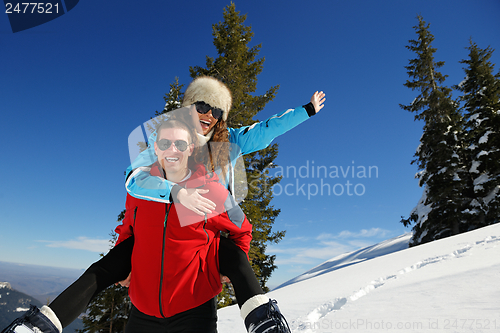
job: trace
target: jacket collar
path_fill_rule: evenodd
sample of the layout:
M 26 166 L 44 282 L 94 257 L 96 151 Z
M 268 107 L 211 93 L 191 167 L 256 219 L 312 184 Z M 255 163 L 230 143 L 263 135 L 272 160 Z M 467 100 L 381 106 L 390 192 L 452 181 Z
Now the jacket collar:
M 194 166 L 194 168 L 190 169 L 191 174 L 189 178 L 184 181 L 179 183 L 178 185 L 188 188 L 195 188 L 205 186 L 209 182 L 218 182 L 219 179 L 215 172 L 207 172 L 205 167 L 202 163 Z M 166 179 L 164 171 L 159 162 L 156 162 L 151 166 L 150 175 L 160 177 Z

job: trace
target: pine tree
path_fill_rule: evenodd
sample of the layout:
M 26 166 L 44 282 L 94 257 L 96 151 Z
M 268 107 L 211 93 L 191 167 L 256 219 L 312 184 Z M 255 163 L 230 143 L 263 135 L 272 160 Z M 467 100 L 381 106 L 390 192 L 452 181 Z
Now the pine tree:
M 192 78 L 202 75 L 208 75 L 219 79 L 227 85 L 233 95 L 233 105 L 227 120 L 227 127 L 239 127 L 255 123 L 254 116 L 264 108 L 266 104 L 274 98 L 279 86 L 275 86 L 268 89 L 265 94 L 255 96 L 257 81 L 257 75 L 261 73 L 263 69 L 264 58 L 256 59 L 261 47 L 260 43 L 250 48 L 248 45 L 252 39 L 253 33 L 250 26 L 245 26 L 246 15 L 240 15 L 233 2 L 224 9 L 223 16 L 223 21 L 213 25 L 214 44 L 218 54 L 217 59 L 207 56 L 205 69 L 198 66 L 190 67 L 190 74 Z M 244 159 L 247 182 L 241 192 L 248 193 L 240 205 L 253 226 L 253 237 L 249 253 L 254 271 L 263 289 L 268 292 L 266 284 L 275 267 L 275 256 L 266 254 L 267 245 L 271 242 L 278 243 L 285 235 L 284 231 L 272 231 L 272 226 L 280 211 L 269 204 L 273 197 L 271 188 L 282 178 L 269 176 L 269 169 L 275 167 L 272 161 L 276 158 L 278 151 L 278 145 L 274 144 L 266 149 L 251 154 L 245 155 Z M 223 291 L 219 296 L 219 307 L 235 303 L 231 285 L 224 287 Z M 237 174 L 236 179 L 241 179 Z
M 179 83 L 179 78 L 175 77 L 174 83 L 170 84 L 170 88 L 169 92 L 165 94 L 164 98 L 165 104 L 164 109 L 160 112 L 156 111 L 154 116 L 158 116 L 166 112 L 176 110 L 182 106 L 182 102 L 183 96 L 182 89 L 184 85 Z
M 124 332 L 131 306 L 130 300 L 128 296 L 128 288 L 122 287 L 118 285 L 113 285 L 100 293 L 91 301 L 88 307 L 87 315 L 82 319 L 83 325 L 83 330 L 77 330 L 78 333 L 120 333 Z M 114 245 L 117 239 L 117 234 L 112 231 L 110 242 Z M 118 221 L 123 220 L 123 212 L 119 214 Z
M 410 105 L 399 105 L 405 110 L 416 113 L 415 120 L 424 120 L 424 132 L 421 138 L 421 143 L 412 162 L 417 164 L 420 171 L 417 175 L 420 186 L 425 186 L 423 197 L 408 219 L 401 219 L 402 223 L 407 226 L 414 222 L 414 234 L 410 245 L 415 245 L 456 234 L 463 230 L 465 221 L 462 212 L 470 200 L 467 193 L 469 178 L 464 159 L 462 118 L 458 110 L 458 104 L 451 98 L 451 89 L 442 85 L 447 77 L 436 70 L 444 65 L 444 61 L 434 62 L 434 55 L 436 51 L 431 44 L 434 38 L 422 17 L 418 15 L 419 25 L 414 27 L 418 36 L 418 40 L 410 40 L 407 48 L 417 54 L 417 58 L 410 60 L 410 64 L 405 67 L 410 78 L 404 85 L 410 89 L 419 91 L 419 94 Z
M 469 59 L 460 61 L 468 67 L 464 68 L 466 79 L 454 87 L 463 93 L 461 99 L 464 103 L 465 115 L 467 132 L 466 141 L 470 158 L 470 172 L 472 176 L 472 186 L 473 200 L 467 211 L 471 216 L 471 226 L 480 227 L 498 222 L 500 214 L 500 97 L 500 73 L 493 75 L 494 67 L 489 61 L 493 52 L 492 48 L 481 49 L 471 39 L 469 48 Z
M 120 286 L 111 286 L 96 296 L 89 305 L 87 315 L 82 319 L 84 328 L 77 331 L 80 333 L 88 332 L 89 333 L 119 333 L 124 332 L 128 318 L 130 307 L 130 302 L 128 298 L 128 289 Z
M 155 118 L 151 117 L 151 121 L 146 123 L 147 130 L 151 133 L 156 130 L 156 128 L 159 124 L 159 122 L 164 120 L 165 118 L 159 117 L 167 112 L 172 111 L 178 109 L 182 107 L 182 100 L 183 96 L 182 89 L 184 85 L 179 83 L 179 78 L 175 76 L 174 82 L 170 84 L 170 88 L 168 93 L 166 93 L 164 97 L 165 105 L 162 111 L 155 111 Z M 141 141 L 137 143 L 141 152 L 147 149 L 148 143 L 145 141 Z M 123 210 L 121 214 L 125 214 Z
M 205 68 L 197 66 L 189 68 L 192 79 L 201 75 L 213 76 L 225 83 L 232 92 L 233 100 L 233 106 L 227 121 L 228 127 L 239 127 L 255 123 L 254 116 L 264 108 L 266 104 L 274 98 L 279 86 L 270 87 L 264 95 L 254 95 L 257 84 L 257 77 L 263 70 L 264 58 L 256 59 L 262 44 L 251 47 L 247 46 L 254 36 L 250 26 L 245 25 L 246 15 L 242 15 L 235 9 L 235 4 L 231 3 L 223 11 L 223 21 L 213 25 L 214 44 L 218 54 L 217 59 L 207 56 Z M 272 226 L 280 211 L 269 204 L 273 197 L 271 189 L 282 177 L 269 177 L 269 169 L 275 167 L 273 162 L 278 152 L 278 145 L 274 144 L 266 149 L 245 156 L 246 174 L 248 181 L 248 194 L 241 204 L 242 209 L 253 226 L 253 238 L 249 255 L 255 272 L 263 289 L 267 291 L 266 283 L 275 268 L 275 256 L 265 254 L 268 242 L 278 243 L 285 235 L 284 231 L 272 231 Z

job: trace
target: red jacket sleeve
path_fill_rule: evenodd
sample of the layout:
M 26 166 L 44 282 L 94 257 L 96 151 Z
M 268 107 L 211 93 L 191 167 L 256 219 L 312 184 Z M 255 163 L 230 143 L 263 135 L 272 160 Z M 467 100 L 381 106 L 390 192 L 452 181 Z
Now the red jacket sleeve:
M 135 203 L 136 199 L 128 194 L 127 193 L 126 206 L 125 216 L 122 222 L 122 224 L 116 227 L 115 231 L 119 236 L 115 245 L 117 245 L 126 239 L 133 235 L 133 230 L 137 205 Z
M 217 206 L 216 210 L 218 215 L 210 217 L 207 222 L 213 224 L 213 227 L 221 231 L 229 233 L 229 238 L 233 240 L 247 255 L 250 248 L 250 242 L 252 238 L 252 226 L 241 209 L 232 196 L 225 187 L 218 183 L 210 185 L 210 195 Z
M 216 219 L 218 225 L 219 225 L 218 229 L 229 233 L 229 238 L 239 247 L 246 253 L 248 258 L 248 254 L 250 247 L 250 243 L 252 239 L 252 226 L 249 222 L 245 215 L 244 219 L 240 226 L 233 222 L 229 216 L 228 212 L 224 213 L 219 215 Z

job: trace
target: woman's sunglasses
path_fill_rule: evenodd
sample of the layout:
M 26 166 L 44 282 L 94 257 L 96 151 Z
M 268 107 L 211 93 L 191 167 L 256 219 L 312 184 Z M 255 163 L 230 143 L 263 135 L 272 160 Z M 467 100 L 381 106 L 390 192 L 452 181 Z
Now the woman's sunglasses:
M 186 141 L 182 140 L 177 140 L 174 142 L 170 141 L 172 140 L 164 139 L 160 139 L 162 140 L 157 141 L 157 147 L 162 151 L 169 149 L 173 142 L 178 151 L 184 152 L 188 147 L 188 143 Z
M 215 108 L 206 103 L 201 101 L 198 101 L 194 103 L 196 107 L 197 112 L 201 114 L 205 114 L 212 110 L 212 115 L 215 119 L 220 120 L 222 116 L 223 112 L 223 110 L 219 108 Z

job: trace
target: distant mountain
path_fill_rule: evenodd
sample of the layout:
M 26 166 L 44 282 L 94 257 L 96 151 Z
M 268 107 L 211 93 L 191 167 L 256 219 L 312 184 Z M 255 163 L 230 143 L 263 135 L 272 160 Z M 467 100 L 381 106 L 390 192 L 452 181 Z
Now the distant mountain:
M 82 270 L 58 268 L 34 265 L 28 265 L 4 262 L 0 262 L 0 281 L 9 281 L 7 282 L 0 282 L 0 332 L 16 318 L 20 316 L 29 309 L 30 304 L 41 306 L 54 298 L 80 276 L 83 272 Z M 70 325 L 62 330 L 66 333 L 73 332 L 77 329 L 83 329 L 83 324 L 81 319 L 77 319 Z
M 32 296 L 44 304 L 49 300 L 52 300 L 61 292 L 77 279 L 83 272 L 83 270 L 61 268 L 33 265 L 4 262 L 0 262 L 0 281 L 8 281 L 14 289 Z
M 31 304 L 40 307 L 43 304 L 33 297 L 14 289 L 13 290 L 9 282 L 0 282 L 0 330 L 2 330 L 28 310 Z M 62 330 L 66 333 L 73 332 L 83 328 L 83 324 L 80 318 Z
M 10 283 L 0 282 L 0 329 L 4 328 L 11 323 L 14 319 L 18 317 L 28 310 L 31 304 L 41 307 L 43 305 L 40 302 L 34 298 L 28 295 L 18 291 L 12 289 Z

